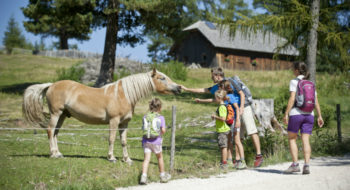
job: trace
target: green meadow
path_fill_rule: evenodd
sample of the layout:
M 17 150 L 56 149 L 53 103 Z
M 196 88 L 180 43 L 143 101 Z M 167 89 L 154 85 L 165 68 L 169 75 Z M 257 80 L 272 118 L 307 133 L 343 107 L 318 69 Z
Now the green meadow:
M 45 130 L 28 128 L 34 128 L 25 124 L 21 112 L 23 90 L 31 84 L 53 82 L 59 78 L 56 71 L 63 68 L 67 69 L 83 60 L 60 58 L 52 58 L 29 55 L 0 55 L 0 189 L 110 189 L 138 184 L 143 158 L 143 150 L 141 146 L 141 118 L 147 112 L 149 100 L 153 97 L 159 97 L 163 103 L 162 113 L 165 117 L 167 126 L 171 126 L 172 106 L 176 106 L 176 138 L 175 169 L 172 174 L 173 178 L 200 177 L 204 178 L 219 173 L 220 152 L 215 141 L 215 128 L 206 125 L 211 122 L 210 115 L 217 109 L 215 104 L 199 104 L 194 102 L 194 98 L 208 98 L 212 96 L 184 93 L 176 96 L 155 94 L 138 102 L 135 109 L 135 114 L 128 127 L 128 152 L 134 164 L 130 166 L 122 161 L 122 150 L 118 135 L 115 145 L 115 155 L 118 160 L 115 164 L 107 161 L 108 143 L 108 125 L 87 125 L 72 118 L 66 119 L 58 136 L 58 147 L 65 158 L 51 159 L 49 153 L 49 144 Z M 313 156 L 340 155 L 350 151 L 348 137 L 350 137 L 350 90 L 345 87 L 344 82 L 349 82 L 349 74 L 343 73 L 333 74 L 317 73 L 317 91 L 323 115 L 327 125 L 321 129 L 315 128 L 311 139 L 313 150 Z M 275 113 L 280 122 L 285 107 L 287 103 L 289 82 L 293 77 L 292 71 L 225 71 L 226 76 L 237 75 L 249 86 L 255 98 L 275 98 Z M 265 157 L 264 165 L 272 164 L 291 160 L 288 150 L 287 138 L 281 134 L 266 132 L 261 139 L 262 150 Z M 209 69 L 188 70 L 186 81 L 178 80 L 174 81 L 187 87 L 200 88 L 212 86 Z M 171 129 L 169 128 L 163 138 L 163 151 L 166 170 L 169 170 Z M 343 143 L 337 143 L 335 109 L 337 103 L 341 105 Z M 246 137 L 244 145 L 248 167 L 253 166 L 255 152 L 250 139 Z M 153 154 L 149 170 L 150 181 L 159 181 L 159 175 L 157 161 Z M 23 130 L 2 130 L 5 128 L 14 128 Z

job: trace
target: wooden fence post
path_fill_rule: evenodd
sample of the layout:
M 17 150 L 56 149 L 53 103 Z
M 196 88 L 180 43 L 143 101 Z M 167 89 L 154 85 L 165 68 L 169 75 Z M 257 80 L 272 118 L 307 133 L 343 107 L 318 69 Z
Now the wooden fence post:
M 337 104 L 336 107 L 337 123 L 338 138 L 338 142 L 341 143 L 342 141 L 341 126 L 341 117 L 340 108 L 340 104 Z
M 176 107 L 174 106 L 172 106 L 172 120 L 171 137 L 171 145 L 170 162 L 170 171 L 172 174 L 174 169 L 174 165 L 175 159 L 174 161 L 175 153 L 175 139 L 176 123 Z

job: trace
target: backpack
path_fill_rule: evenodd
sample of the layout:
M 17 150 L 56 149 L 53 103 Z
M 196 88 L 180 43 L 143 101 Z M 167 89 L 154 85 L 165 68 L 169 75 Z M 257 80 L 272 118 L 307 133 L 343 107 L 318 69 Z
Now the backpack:
M 147 139 L 152 139 L 156 138 L 161 135 L 160 134 L 161 120 L 157 117 L 159 117 L 159 114 L 157 113 L 149 112 L 143 119 L 143 128 L 142 126 L 143 133 L 143 137 Z
M 306 80 L 296 79 L 298 80 L 296 96 L 295 100 L 295 106 L 299 108 L 301 111 L 308 112 L 312 112 L 315 106 L 315 85 L 312 81 Z
M 231 104 L 228 104 L 225 106 L 227 110 L 227 114 L 226 119 L 225 121 L 228 126 L 229 124 L 229 126 L 233 124 L 234 122 L 235 115 L 233 107 Z
M 252 104 L 253 98 L 251 93 L 248 87 L 242 82 L 238 76 L 233 76 L 235 77 L 232 77 L 228 79 L 232 85 L 236 90 L 238 93 L 238 89 L 237 85 L 239 85 L 239 88 L 240 86 L 245 96 L 245 105 L 249 105 Z
M 234 118 L 235 115 L 233 107 L 231 104 L 227 104 L 226 106 L 225 104 L 225 107 L 227 111 L 226 119 L 225 120 L 226 124 L 230 126 L 231 125 L 235 122 L 234 121 L 235 116 Z M 217 115 L 219 115 L 219 107 L 216 112 L 217 112 Z

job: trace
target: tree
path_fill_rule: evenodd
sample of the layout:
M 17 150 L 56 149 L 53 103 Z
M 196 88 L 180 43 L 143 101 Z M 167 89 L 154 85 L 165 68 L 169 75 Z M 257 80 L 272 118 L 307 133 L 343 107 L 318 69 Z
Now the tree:
M 102 0 L 97 2 L 97 8 L 94 14 L 95 18 L 95 25 L 100 26 L 107 26 L 106 33 L 105 43 L 99 77 L 93 86 L 100 87 L 104 85 L 113 81 L 113 73 L 115 65 L 115 56 L 117 43 L 123 45 L 129 45 L 133 47 L 138 43 L 140 43 L 144 41 L 142 36 L 138 29 L 141 24 L 140 21 L 140 15 L 134 10 L 128 7 L 127 1 L 109 0 Z
M 6 30 L 4 34 L 3 43 L 5 46 L 8 54 L 11 54 L 13 48 L 17 47 L 20 48 L 24 48 L 29 45 L 28 44 L 26 41 L 25 37 L 24 37 L 18 24 L 15 20 L 13 16 L 11 16 L 8 22 L 7 30 Z
M 69 0 L 29 0 L 29 4 L 27 6 L 22 8 L 23 15 L 29 19 L 23 23 L 26 30 L 35 34 L 39 34 L 45 37 L 50 36 L 58 37 L 60 44 L 60 49 L 68 49 L 68 39 L 87 40 L 89 39 L 89 35 L 91 32 L 93 13 L 95 6 L 95 0 L 77 0 L 73 1 Z

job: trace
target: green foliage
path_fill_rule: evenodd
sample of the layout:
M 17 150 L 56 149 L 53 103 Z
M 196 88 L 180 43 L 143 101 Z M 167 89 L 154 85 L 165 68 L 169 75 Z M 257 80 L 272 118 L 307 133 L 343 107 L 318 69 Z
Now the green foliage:
M 24 26 L 26 30 L 35 34 L 40 34 L 44 36 L 52 36 L 60 38 L 60 49 L 68 49 L 68 39 L 73 38 L 79 40 L 88 40 L 91 29 L 93 18 L 93 13 L 95 6 L 95 0 L 81 0 L 77 1 L 61 0 L 52 0 L 48 1 L 44 0 L 30 0 L 27 6 L 22 8 L 22 11 L 24 15 L 28 20 L 24 22 Z
M 167 75 L 169 77 L 173 79 L 175 79 L 185 81 L 187 80 L 187 76 L 188 70 L 184 65 L 183 63 L 176 61 L 169 61 L 171 62 L 160 63 L 156 63 L 152 64 L 152 68 L 153 67 Z
M 3 43 L 5 46 L 8 54 L 10 54 L 11 53 L 13 48 L 21 48 L 32 49 L 32 45 L 31 43 L 26 41 L 25 37 L 23 35 L 18 23 L 15 20 L 13 16 L 11 17 L 10 18 L 8 24 L 7 29 L 4 34 Z
M 68 69 L 62 68 L 56 70 L 56 72 L 58 76 L 57 80 L 71 80 L 75 81 L 80 82 L 81 77 L 83 76 L 85 72 L 84 68 L 80 67 L 77 66 L 80 64 L 77 64 L 70 67 Z

